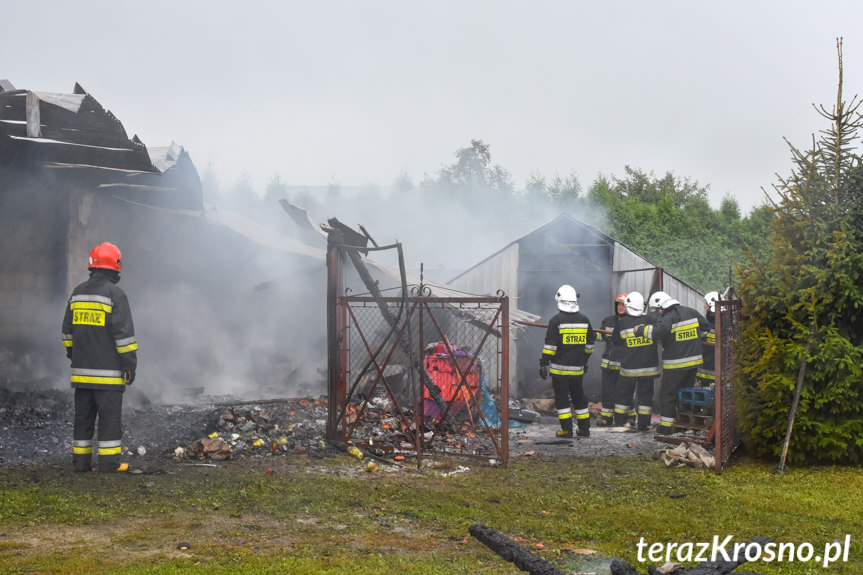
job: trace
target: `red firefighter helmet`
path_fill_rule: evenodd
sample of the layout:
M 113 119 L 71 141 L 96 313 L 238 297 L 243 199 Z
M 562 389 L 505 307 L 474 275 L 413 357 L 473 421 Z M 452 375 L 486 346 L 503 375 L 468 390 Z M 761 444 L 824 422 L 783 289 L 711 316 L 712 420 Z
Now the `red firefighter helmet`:
M 113 270 L 119 272 L 121 271 L 121 253 L 118 247 L 108 242 L 104 242 L 94 247 L 90 254 L 88 269 L 94 269 L 99 268 Z
M 616 315 L 620 316 L 625 315 L 626 311 L 626 303 L 627 293 L 620 293 L 615 299 L 614 308 Z

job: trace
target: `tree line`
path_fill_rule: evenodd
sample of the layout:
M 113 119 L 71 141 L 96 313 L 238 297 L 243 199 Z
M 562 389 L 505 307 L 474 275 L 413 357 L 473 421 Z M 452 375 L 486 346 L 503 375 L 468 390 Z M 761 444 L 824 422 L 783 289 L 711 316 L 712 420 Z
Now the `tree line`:
M 203 183 L 206 202 L 214 199 L 236 210 L 261 218 L 281 218 L 277 200 L 287 198 L 323 220 L 334 214 L 349 214 L 366 222 L 379 220 L 379 205 L 389 205 L 385 212 L 398 211 L 405 217 L 422 212 L 423 218 L 412 218 L 413 232 L 427 225 L 430 237 L 441 222 L 466 219 L 495 237 L 500 246 L 513 239 L 513 231 L 500 223 L 515 220 L 525 223 L 517 231 L 525 232 L 552 219 L 557 214 L 564 211 L 593 226 L 701 291 L 721 290 L 729 284 L 730 274 L 743 249 L 762 255 L 768 248 L 767 231 L 772 211 L 763 205 L 742 216 L 738 202 L 728 194 L 716 210 L 708 202 L 708 187 L 669 172 L 660 177 L 626 165 L 623 176 L 598 176 L 585 190 L 576 173 L 548 178 L 533 173 L 522 189 L 515 186 L 508 170 L 492 162 L 491 145 L 477 139 L 455 152 L 455 161 L 417 183 L 404 173 L 386 190 L 371 185 L 348 197 L 339 183 L 330 183 L 324 191 L 292 190 L 278 175 L 271 179 L 262 195 L 256 194 L 247 178 L 238 182 L 226 193 L 221 191 L 212 174 L 205 172 Z

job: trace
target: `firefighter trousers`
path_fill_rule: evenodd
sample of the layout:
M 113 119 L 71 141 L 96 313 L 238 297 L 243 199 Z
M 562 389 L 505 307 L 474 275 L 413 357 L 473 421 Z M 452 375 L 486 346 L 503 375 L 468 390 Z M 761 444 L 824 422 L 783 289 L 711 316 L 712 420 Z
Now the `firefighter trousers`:
M 122 412 L 123 390 L 100 390 L 75 388 L 75 414 L 73 432 L 73 465 L 76 471 L 90 471 L 93 451 L 95 445 L 98 456 L 98 470 L 104 472 L 114 472 L 120 464 L 122 431 Z M 98 418 L 98 437 L 94 445 L 94 438 Z
M 613 415 L 613 408 L 616 401 L 616 395 L 619 376 L 619 370 L 602 369 L 601 382 L 601 397 L 602 409 L 601 414 L 602 418 L 610 420 Z
M 625 424 L 633 407 L 632 402 L 634 392 L 637 400 L 637 429 L 644 431 L 649 427 L 652 411 L 654 388 L 654 379 L 650 377 L 625 377 L 621 376 L 618 381 L 615 403 L 614 423 L 619 426 Z
M 573 411 L 570 406 L 570 396 L 575 409 L 575 417 L 577 421 L 578 429 L 585 430 L 589 429 L 590 425 L 588 406 L 588 402 L 583 389 L 583 376 L 553 376 L 552 381 L 555 400 L 555 406 L 562 429 L 571 431 L 573 427 L 572 421 Z
M 680 389 L 694 386 L 696 373 L 696 368 L 690 368 L 686 369 L 663 369 L 661 388 L 659 393 L 661 422 L 662 425 L 670 428 L 673 424 L 675 420 L 679 393 Z

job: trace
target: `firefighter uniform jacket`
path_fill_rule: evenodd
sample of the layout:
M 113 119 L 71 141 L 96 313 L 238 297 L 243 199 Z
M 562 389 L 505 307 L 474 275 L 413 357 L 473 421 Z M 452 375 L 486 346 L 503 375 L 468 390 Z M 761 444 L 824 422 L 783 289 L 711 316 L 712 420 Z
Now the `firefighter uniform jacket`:
M 584 374 L 586 363 L 593 351 L 596 335 L 591 327 L 590 320 L 580 312 L 565 312 L 561 311 L 552 318 L 547 329 L 540 365 L 549 367 L 549 372 L 554 376 L 580 376 Z
M 137 359 L 136 351 L 138 347 L 130 308 L 126 294 L 105 274 L 98 271 L 91 272 L 90 278 L 74 289 L 67 305 L 62 326 L 62 341 L 71 360 L 71 382 L 73 388 L 125 390 L 124 371 L 136 369 Z
M 619 354 L 611 334 L 606 334 L 598 333 L 597 338 L 602 340 L 605 344 L 600 368 L 615 371 L 619 371 L 620 367 L 620 362 L 618 358 Z M 610 332 L 613 332 L 619 317 L 616 313 L 604 318 L 601 323 L 600 329 Z
M 626 315 L 619 318 L 612 337 L 618 350 L 618 357 L 620 364 L 620 376 L 634 378 L 654 378 L 660 374 L 658 350 L 656 342 L 647 334 L 635 336 L 635 327 L 643 323 L 644 318 Z
M 665 310 L 662 315 L 656 323 L 645 328 L 645 335 L 663 344 L 663 370 L 695 368 L 703 363 L 701 336 L 711 328 L 705 317 L 694 309 L 677 304 Z

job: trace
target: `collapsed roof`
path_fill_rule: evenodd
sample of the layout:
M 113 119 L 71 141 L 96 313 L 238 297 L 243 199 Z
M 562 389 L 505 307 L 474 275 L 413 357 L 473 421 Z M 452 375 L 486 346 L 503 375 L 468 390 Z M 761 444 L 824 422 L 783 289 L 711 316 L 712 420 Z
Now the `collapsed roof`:
M 110 111 L 105 109 L 76 82 L 72 95 L 66 94 L 15 89 L 7 79 L 0 83 L 0 158 L 7 163 L 26 161 L 42 163 L 87 164 L 110 168 L 151 172 L 157 171 L 145 146 L 136 135 L 129 139 L 121 123 Z

